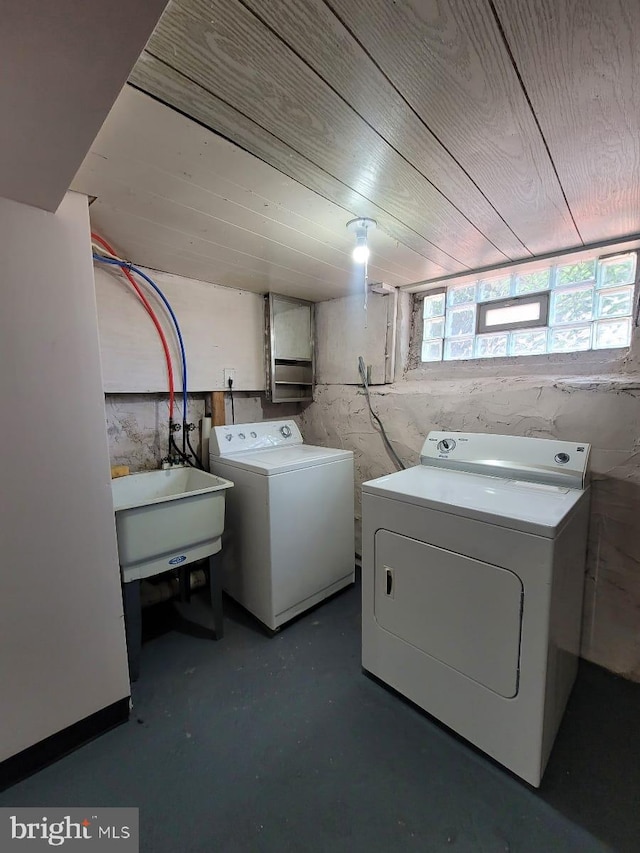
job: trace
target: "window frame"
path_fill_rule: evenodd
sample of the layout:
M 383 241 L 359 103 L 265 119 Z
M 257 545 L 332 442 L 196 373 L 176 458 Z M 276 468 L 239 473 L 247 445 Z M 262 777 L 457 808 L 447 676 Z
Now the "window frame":
M 477 310 L 475 336 L 483 334 L 490 334 L 529 328 L 548 327 L 550 307 L 550 291 L 542 291 L 538 293 L 509 297 L 503 299 L 477 303 Z M 540 312 L 539 317 L 531 320 L 515 321 L 490 326 L 486 326 L 486 315 L 488 311 L 520 305 L 536 303 L 540 305 Z
M 495 362 L 503 370 L 518 372 L 523 358 L 536 373 L 539 365 L 562 363 L 575 365 L 602 360 L 603 353 L 614 364 L 627 357 L 640 322 L 640 239 L 633 244 L 592 246 L 577 252 L 567 252 L 501 266 L 479 269 L 405 287 L 415 298 L 409 343 L 409 357 L 408 374 L 422 375 L 417 371 L 434 370 L 448 376 L 457 361 L 484 370 L 481 366 Z M 557 294 L 588 284 L 594 290 L 593 313 L 583 325 L 589 325 L 591 333 L 588 347 L 560 348 L 551 345 L 549 337 L 555 328 L 568 330 L 584 323 L 554 320 L 554 300 Z M 473 303 L 475 311 L 473 329 L 447 338 L 446 327 L 450 308 L 466 308 L 466 298 L 459 302 L 449 295 L 452 289 L 459 289 L 470 284 L 480 285 L 512 275 L 511 294 L 499 297 L 485 296 L 481 303 L 479 290 Z M 548 297 L 549 303 L 545 323 L 542 317 L 533 322 L 524 321 L 521 328 L 511 324 L 502 324 L 494 326 L 478 325 L 480 315 L 491 307 L 529 297 L 536 299 L 543 295 Z M 619 288 L 631 289 L 631 313 L 618 316 L 597 315 L 596 308 L 604 294 Z M 547 343 L 543 351 L 515 352 L 515 335 L 540 329 L 546 333 Z M 558 283 L 562 268 L 575 264 L 586 264 L 595 261 L 593 278 Z M 625 345 L 603 337 L 596 343 L 596 335 L 606 335 L 602 325 L 611 325 L 607 320 L 626 321 L 629 326 L 629 341 Z M 635 274 L 631 279 L 622 277 L 617 281 L 607 269 L 611 262 L 622 262 L 628 254 L 634 256 Z M 492 336 L 509 336 L 507 352 L 483 352 L 477 341 Z M 517 293 L 520 278 L 540 272 L 546 272 L 540 282 L 541 289 L 533 292 Z M 442 316 L 446 330 L 442 337 L 425 338 L 426 323 Z M 473 352 L 446 356 L 446 346 L 458 341 L 473 339 Z M 438 310 L 425 316 L 424 299 L 442 295 L 445 301 L 443 313 Z

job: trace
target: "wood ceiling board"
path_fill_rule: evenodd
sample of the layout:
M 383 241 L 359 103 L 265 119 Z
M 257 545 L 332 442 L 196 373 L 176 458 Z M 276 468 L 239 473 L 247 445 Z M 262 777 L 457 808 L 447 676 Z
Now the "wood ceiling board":
M 394 88 L 350 33 L 322 0 L 243 0 L 245 4 L 269 26 L 333 88 L 340 94 L 363 119 L 442 193 L 459 210 L 510 259 L 529 257 L 530 253 L 471 179 Z
M 296 181 L 344 209 L 349 218 L 363 216 L 374 218 L 386 234 L 425 258 L 424 278 L 462 270 L 469 267 L 458 262 L 366 198 L 314 165 L 310 161 L 282 143 L 271 134 L 204 89 L 191 83 L 187 78 L 144 51 L 133 71 L 130 80 L 136 86 L 217 133 L 235 141 L 241 147 Z
M 353 33 L 388 78 L 462 167 L 466 170 L 533 255 L 574 245 L 581 242 L 542 138 L 495 21 L 488 0 L 407 0 L 399 4 L 384 0 L 327 0 L 328 4 Z M 544 61 L 540 61 L 539 72 L 545 74 Z
M 245 252 L 231 249 L 181 231 L 110 206 L 98 200 L 91 207 L 92 228 L 107 237 L 122 254 L 137 265 L 150 266 L 223 286 L 229 286 L 256 292 L 277 291 L 279 286 L 287 285 L 296 290 L 298 296 L 316 301 L 332 298 L 353 292 L 354 270 L 339 271 L 330 279 L 300 273 L 263 258 L 257 258 Z M 189 272 L 177 265 L 180 259 L 190 259 Z M 174 260 L 170 268 L 163 265 L 169 256 Z M 377 271 L 374 265 L 369 271 L 373 281 Z
M 88 195 L 99 195 L 95 176 L 109 176 L 127 181 L 132 188 L 152 191 L 167 198 L 194 204 L 193 199 L 208 190 L 217 198 L 206 198 L 206 212 L 212 212 L 218 198 L 243 210 L 259 212 L 265 224 L 266 234 L 271 223 L 281 223 L 290 233 L 317 245 L 318 241 L 350 255 L 353 245 L 353 235 L 344 228 L 349 213 L 224 139 L 127 85 L 121 94 L 74 181 L 73 188 Z M 393 240 L 379 228 L 371 234 L 370 245 L 377 265 L 398 279 L 390 283 L 398 284 L 422 278 L 427 264 L 422 256 Z
M 320 301 L 338 296 L 344 293 L 343 287 L 330 292 L 323 286 L 307 286 L 301 287 L 299 282 L 291 282 L 277 276 L 270 282 L 263 277 L 257 278 L 255 274 L 237 265 L 218 261 L 185 251 L 174 250 L 153 242 L 140 241 L 137 250 L 138 258 L 134 265 L 198 280 L 207 284 L 264 294 L 269 289 L 312 301 Z M 159 266 L 150 265 L 151 260 Z
M 204 210 L 183 204 L 175 200 L 146 192 L 133 185 L 96 175 L 92 181 L 92 192 L 99 200 L 112 208 L 177 231 L 189 238 L 197 237 L 220 249 L 230 250 L 268 263 L 301 277 L 309 277 L 321 281 L 339 281 L 350 273 L 353 262 L 350 254 L 336 251 L 316 240 L 302 239 L 289 229 L 284 235 L 278 233 L 275 238 L 269 235 L 269 229 L 257 214 L 241 210 L 241 224 L 230 221 L 234 210 L 226 209 L 227 219 L 222 219 Z M 398 277 L 383 268 L 380 272 L 390 284 L 398 285 L 410 283 L 407 276 Z M 287 243 L 280 241 L 283 236 Z M 282 228 L 276 225 L 281 233 Z
M 250 251 L 258 237 L 264 244 L 258 255 L 275 259 L 277 254 L 286 265 L 307 273 L 318 274 L 319 264 L 325 264 L 340 270 L 351 267 L 351 251 L 353 247 L 353 236 L 343 227 L 347 239 L 342 249 L 334 248 L 328 239 L 319 239 L 318 234 L 301 232 L 264 214 L 265 202 L 260 199 L 257 212 L 183 179 L 136 161 L 108 158 L 90 153 L 73 183 L 75 189 L 96 197 L 113 207 L 226 245 Z M 415 280 L 407 270 L 385 262 L 384 258 L 374 250 L 377 266 L 391 285 L 401 285 Z M 331 275 L 331 268 L 324 270 L 326 275 Z M 269 210 L 276 208 L 269 202 L 267 206 Z
M 0 195 L 50 211 L 55 211 L 166 4 L 166 0 L 117 0 L 109 3 L 96 0 L 58 0 L 44 3 L 39 0 L 21 0 L 1 4 L 0 49 L 0 114 L 4 116 L 0 138 Z
M 227 102 L 316 165 L 365 196 L 462 263 L 499 263 L 506 257 L 429 183 L 374 131 L 301 60 L 236 0 L 188 0 L 184 4 L 173 0 L 146 47 L 152 54 Z
M 74 188 L 91 196 L 91 174 L 123 174 L 133 186 L 170 197 L 178 193 L 176 200 L 182 200 L 187 187 L 195 185 L 244 208 L 261 213 L 266 220 L 276 222 L 349 253 L 353 247 L 353 234 L 344 227 L 352 214 L 225 139 L 130 86 L 125 86 L 74 181 Z M 413 281 L 423 277 L 425 258 L 394 240 L 379 228 L 370 233 L 370 246 L 378 264 Z M 175 179 L 182 182 L 176 188 Z
M 110 184 L 125 184 L 129 194 L 141 193 L 190 207 L 206 216 L 213 216 L 241 227 L 251 227 L 254 232 L 286 244 L 299 251 L 303 251 L 319 259 L 344 265 L 345 256 L 350 258 L 354 243 L 353 233 L 347 231 L 343 211 L 338 208 L 334 209 L 334 221 L 338 220 L 339 234 L 284 207 L 265 196 L 228 185 L 215 192 L 190 181 L 136 160 L 106 158 L 90 152 L 74 181 L 73 188 L 88 195 L 99 196 L 105 201 L 115 205 L 112 193 L 119 193 L 123 209 L 127 210 L 128 196 Z M 398 284 L 416 280 L 416 275 L 424 266 L 424 258 L 397 244 L 377 228 L 371 233 L 369 243 L 377 264 L 398 279 Z M 299 210 L 304 209 L 304 198 L 296 202 Z M 247 160 L 251 156 L 237 149 Z M 411 261 L 410 267 L 397 261 Z M 315 194 L 305 191 L 312 199 Z M 233 194 L 240 200 L 234 201 Z
M 137 263 L 142 263 L 133 252 L 144 242 L 164 246 L 167 250 L 197 254 L 211 267 L 208 278 L 217 284 L 226 285 L 215 277 L 215 264 L 222 263 L 252 277 L 253 283 L 245 288 L 255 291 L 264 290 L 266 285 L 277 279 L 298 282 L 301 288 L 326 284 L 329 288 L 339 283 L 340 272 L 336 273 L 335 282 L 291 269 L 268 258 L 256 256 L 248 252 L 211 241 L 180 229 L 145 217 L 139 213 L 125 212 L 98 199 L 92 206 L 92 225 L 101 229 L 101 233 L 106 233 L 122 247 L 126 257 Z
M 533 0 L 527 3 L 514 3 L 509 0 L 496 0 L 495 5 L 507 38 L 549 148 L 570 206 L 584 241 L 591 242 L 640 232 L 640 42 L 640 3 L 634 0 Z
M 173 252 L 158 244 L 142 242 L 138 249 L 139 260 L 136 265 L 152 271 L 150 275 L 154 279 L 154 271 L 170 273 L 181 277 L 195 279 L 208 285 L 225 287 L 262 294 L 268 291 L 268 288 L 242 286 L 247 282 L 251 283 L 253 280 L 235 266 L 216 263 L 215 268 L 217 282 L 211 281 L 212 263 L 208 260 L 204 261 L 199 257 L 180 252 Z M 273 290 L 284 294 L 307 299 L 311 301 L 318 301 L 340 295 L 341 291 L 328 298 L 316 289 L 304 289 L 303 297 L 298 285 L 278 280 L 274 285 Z M 154 266 L 144 262 L 147 257 L 152 258 L 160 266 Z M 127 286 L 125 280 L 121 279 L 122 286 Z M 220 280 L 224 280 L 225 284 L 219 284 Z

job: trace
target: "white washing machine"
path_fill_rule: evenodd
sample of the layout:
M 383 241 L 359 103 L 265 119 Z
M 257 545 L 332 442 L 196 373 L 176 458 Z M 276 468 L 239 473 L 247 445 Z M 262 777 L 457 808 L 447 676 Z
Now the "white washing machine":
M 351 451 L 305 445 L 295 421 L 285 420 L 215 427 L 210 435 L 210 471 L 221 476 L 233 474 L 233 498 L 227 497 L 222 556 L 224 589 L 271 630 L 276 630 L 283 624 L 354 581 L 354 478 L 353 455 Z
M 579 649 L 589 507 L 588 468 L 590 445 L 543 439 L 463 433 L 431 432 L 423 446 L 419 465 L 363 484 L 363 588 L 362 659 L 364 669 L 382 680 L 532 785 L 539 786 L 576 674 Z

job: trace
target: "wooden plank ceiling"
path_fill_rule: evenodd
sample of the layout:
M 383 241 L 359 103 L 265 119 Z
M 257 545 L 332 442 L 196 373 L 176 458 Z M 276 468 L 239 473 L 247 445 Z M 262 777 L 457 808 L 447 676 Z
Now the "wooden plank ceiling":
M 346 230 L 347 212 L 219 136 L 128 86 L 121 94 L 74 181 L 73 189 L 98 197 L 90 208 L 92 225 L 127 258 L 139 264 L 212 283 L 259 292 L 275 291 L 317 301 L 363 290 L 362 268 L 352 263 L 353 235 Z M 429 266 L 425 258 L 377 229 L 370 236 L 372 255 L 369 280 L 402 285 L 425 276 Z
M 501 0 L 303 0 L 172 0 L 130 77 L 131 85 L 235 144 L 301 186 L 287 201 L 292 215 L 303 214 L 310 198 L 322 197 L 328 203 L 323 215 L 336 217 L 329 230 L 337 236 L 350 216 L 373 216 L 388 241 L 379 271 L 395 284 L 489 266 L 640 232 L 640 49 L 634 37 L 640 25 L 640 3 L 633 0 L 531 0 L 525 4 Z M 349 267 L 326 248 L 323 259 L 302 236 L 294 248 L 312 259 L 289 270 L 309 274 L 307 289 L 325 298 L 348 288 Z M 264 262 L 269 238 L 258 225 L 241 221 L 247 233 L 245 249 L 255 267 Z M 122 195 L 110 202 L 114 215 L 141 216 L 140 199 L 129 205 Z M 208 236 L 233 252 L 240 250 L 239 234 L 228 229 L 226 237 L 214 229 Z M 344 239 L 327 236 L 341 252 L 349 248 Z M 256 269 L 253 289 L 267 281 Z M 99 163 L 93 163 L 94 176 L 102 174 Z M 166 205 L 174 191 L 165 188 Z

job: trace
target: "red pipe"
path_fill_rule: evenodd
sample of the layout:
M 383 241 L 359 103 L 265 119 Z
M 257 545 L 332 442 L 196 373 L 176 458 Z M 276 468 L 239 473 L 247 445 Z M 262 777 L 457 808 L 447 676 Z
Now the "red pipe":
M 161 340 L 167 365 L 169 388 L 169 418 L 171 422 L 173 421 L 174 407 L 174 379 L 173 370 L 170 352 L 166 337 L 159 321 L 152 307 L 145 296 L 142 290 L 133 277 L 130 271 L 124 267 L 119 267 L 134 289 L 154 324 Z M 117 256 L 115 251 L 108 242 L 92 231 L 90 236 L 112 255 Z

